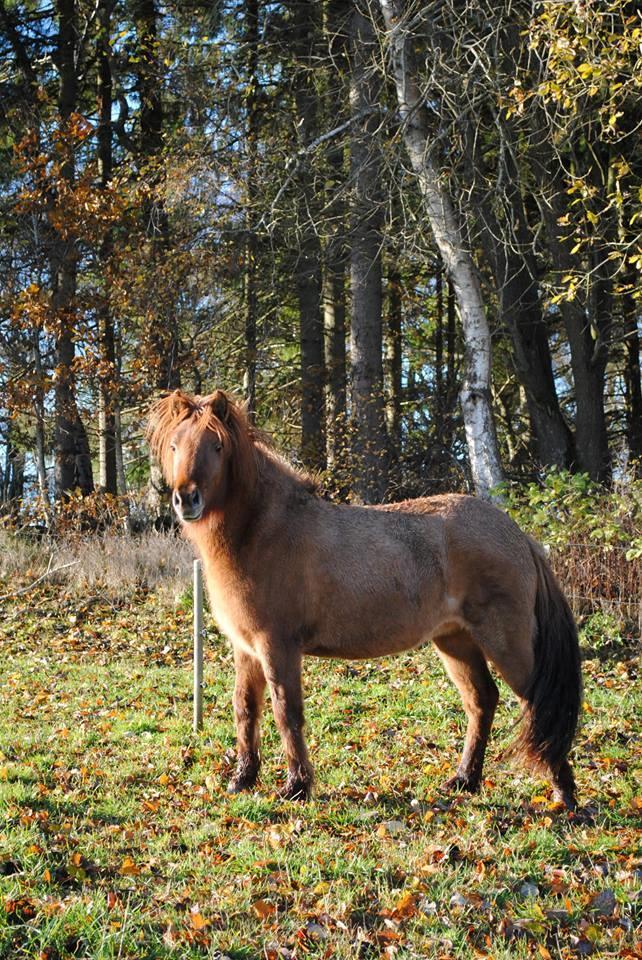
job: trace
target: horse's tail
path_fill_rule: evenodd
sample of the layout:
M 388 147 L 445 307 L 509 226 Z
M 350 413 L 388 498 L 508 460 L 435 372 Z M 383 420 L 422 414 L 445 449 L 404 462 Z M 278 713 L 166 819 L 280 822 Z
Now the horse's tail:
M 537 590 L 534 610 L 536 622 L 533 644 L 534 660 L 533 672 L 525 695 L 526 705 L 522 730 L 515 746 L 515 751 L 536 768 L 544 771 L 556 773 L 568 755 L 577 729 L 582 697 L 581 663 L 577 629 L 571 610 L 539 545 L 533 543 L 531 549 L 537 572 Z

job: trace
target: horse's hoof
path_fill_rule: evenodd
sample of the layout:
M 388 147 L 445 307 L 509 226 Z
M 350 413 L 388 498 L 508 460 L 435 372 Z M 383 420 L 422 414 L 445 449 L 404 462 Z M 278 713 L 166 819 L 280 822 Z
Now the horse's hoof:
M 446 792 L 459 792 L 464 791 L 470 793 L 475 793 L 479 791 L 480 784 L 479 779 L 464 776 L 457 774 L 449 779 L 442 785 L 442 789 Z
M 575 812 L 577 808 L 575 797 L 573 792 L 559 788 L 553 789 L 553 801 L 556 803 L 563 804 L 566 809 L 570 812 Z
M 257 777 L 238 776 L 234 776 L 227 785 L 226 792 L 229 794 L 236 794 L 250 790 L 255 786 Z
M 303 802 L 307 801 L 310 797 L 311 793 L 311 783 L 307 781 L 299 779 L 293 779 L 287 781 L 283 789 L 280 794 L 281 798 L 285 800 Z

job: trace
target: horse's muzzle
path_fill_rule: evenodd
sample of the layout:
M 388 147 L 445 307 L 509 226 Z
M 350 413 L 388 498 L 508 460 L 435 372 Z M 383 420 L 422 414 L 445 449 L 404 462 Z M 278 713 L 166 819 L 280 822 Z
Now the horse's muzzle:
M 204 506 L 202 497 L 197 487 L 187 490 L 175 489 L 172 496 L 172 503 L 179 519 L 185 522 L 193 522 L 201 518 Z

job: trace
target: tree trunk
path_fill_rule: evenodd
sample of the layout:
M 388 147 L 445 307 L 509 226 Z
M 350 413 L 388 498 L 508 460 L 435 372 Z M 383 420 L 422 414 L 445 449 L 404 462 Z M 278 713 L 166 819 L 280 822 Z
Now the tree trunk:
M 625 386 L 627 439 L 629 451 L 629 460 L 633 462 L 636 475 L 642 478 L 642 394 L 640 352 L 640 341 L 638 331 L 638 321 L 637 304 L 632 294 L 627 292 L 623 297 L 624 341 L 625 345 Z
M 10 434 L 6 441 L 5 500 L 12 509 L 17 509 L 19 502 L 23 499 L 24 491 L 24 475 L 25 457 L 24 452 L 18 450 L 13 444 Z
M 343 262 L 330 251 L 326 259 L 323 286 L 323 306 L 325 345 L 326 389 L 325 401 L 326 417 L 326 452 L 328 469 L 333 470 L 341 464 L 344 456 L 346 416 L 345 282 Z
M 140 103 L 140 150 L 148 165 L 147 173 L 153 186 L 158 177 L 157 167 L 162 151 L 162 136 L 164 119 L 161 81 L 162 73 L 158 65 L 158 13 L 155 0 L 135 0 L 133 7 L 137 38 L 138 91 Z M 171 294 L 161 301 L 150 320 L 148 336 L 152 382 L 157 392 L 175 389 L 181 383 L 178 363 L 179 339 Z M 143 213 L 150 249 L 152 263 L 159 263 L 168 255 L 170 243 L 168 214 L 161 200 L 153 198 L 144 206 Z M 150 475 L 147 504 L 153 516 L 158 520 L 167 517 L 169 510 L 167 502 L 167 487 L 159 464 L 150 453 Z
M 75 352 L 74 339 L 74 303 L 76 292 L 76 250 L 73 236 L 56 234 L 52 246 L 52 305 L 58 328 L 55 345 L 55 354 L 57 373 L 55 384 L 55 492 L 58 499 L 77 486 L 86 495 L 94 489 L 88 441 L 76 404 L 73 364 Z M 66 127 L 76 107 L 77 85 L 75 57 L 76 47 L 76 15 L 75 0 L 57 0 L 59 27 L 58 49 L 59 87 L 59 113 L 61 128 Z M 75 178 L 73 151 L 70 147 L 61 167 L 61 177 L 71 185 Z
M 604 375 L 606 360 L 606 346 L 599 334 L 594 338 L 595 329 L 587 316 L 587 306 L 580 291 L 573 300 L 562 299 L 559 306 L 569 342 L 576 403 L 575 430 L 576 461 L 579 469 L 587 473 L 594 481 L 605 481 L 610 473 L 610 460 L 604 408 Z M 544 197 L 541 206 L 546 226 L 548 247 L 555 270 L 560 276 L 576 273 L 578 265 L 570 251 L 567 240 L 559 237 L 560 231 L 559 220 L 562 214 L 557 197 Z
M 383 500 L 388 484 L 388 463 L 384 413 L 382 348 L 382 275 L 381 254 L 383 217 L 381 188 L 382 166 L 377 139 L 378 119 L 374 113 L 381 92 L 374 68 L 377 46 L 372 22 L 357 2 L 352 16 L 351 41 L 350 106 L 353 119 L 351 150 L 351 173 L 354 189 L 351 217 L 351 277 L 352 309 L 350 339 L 352 402 L 352 442 L 354 490 L 365 503 Z
M 246 216 L 245 273 L 245 350 L 243 386 L 249 417 L 254 420 L 256 408 L 256 396 L 258 284 L 257 265 L 258 244 L 254 224 L 256 218 L 259 120 L 258 99 L 258 67 L 259 15 L 258 0 L 246 0 L 244 39 L 247 51 L 246 138 L 247 162 L 246 184 L 247 206 Z
M 33 402 L 35 419 L 35 459 L 39 490 L 40 496 L 46 513 L 47 525 L 49 527 L 49 491 L 46 464 L 46 452 L 44 412 L 44 385 L 41 354 L 40 349 L 40 331 L 35 325 L 32 331 L 32 343 L 33 365 L 35 376 L 35 385 Z
M 592 285 L 593 297 L 587 295 L 580 288 L 572 301 L 562 297 L 559 307 L 569 343 L 575 395 L 575 449 L 577 466 L 594 480 L 602 482 L 610 476 L 610 457 L 604 407 L 604 376 L 608 352 L 607 335 L 608 319 L 604 313 L 608 309 L 603 294 L 611 285 L 602 283 L 602 278 L 593 276 L 587 281 Z M 562 235 L 565 228 L 559 223 L 565 213 L 566 182 L 562 170 L 552 165 L 550 151 L 546 144 L 550 128 L 536 113 L 533 130 L 531 157 L 535 179 L 539 187 L 537 199 L 546 233 L 546 243 L 554 275 L 587 276 L 587 266 L 572 250 L 573 239 Z M 602 272 L 599 266 L 597 276 Z
M 453 284 L 448 279 L 446 304 L 447 310 L 446 344 L 447 354 L 446 381 L 446 394 L 447 400 L 446 409 L 451 419 L 458 391 L 457 384 L 456 339 L 456 305 Z
M 461 394 L 461 402 L 474 487 L 479 496 L 487 497 L 503 478 L 491 401 L 491 339 L 479 282 L 470 252 L 466 248 L 452 202 L 437 167 L 433 161 L 426 107 L 418 85 L 413 47 L 414 40 L 410 34 L 403 3 L 398 0 L 380 0 L 390 46 L 393 76 L 396 87 L 405 143 L 413 169 L 417 177 L 434 238 L 455 291 L 460 313 L 465 344 L 464 379 Z
M 402 364 L 402 284 L 401 273 L 395 264 L 391 263 L 388 269 L 387 286 L 387 320 L 384 338 L 384 377 L 386 388 L 386 406 L 385 411 L 391 461 L 397 464 L 401 453 L 401 386 Z
M 99 485 L 102 492 L 117 494 L 115 409 L 118 403 L 116 376 L 114 330 L 109 301 L 108 286 L 105 275 L 112 251 L 112 231 L 108 230 L 99 249 L 100 269 L 103 287 L 102 297 L 97 309 L 100 365 L 99 386 Z M 98 163 L 100 185 L 103 190 L 108 189 L 112 176 L 112 82 L 110 60 L 110 27 L 112 0 L 100 0 L 97 15 L 98 32 L 97 43 Z
M 300 164 L 297 180 L 297 215 L 300 237 L 297 262 L 295 266 L 300 318 L 301 392 L 302 459 L 310 468 L 319 470 L 325 468 L 324 363 L 324 334 L 321 307 L 321 248 L 317 230 L 317 214 L 316 187 L 309 160 L 306 156 Z M 318 101 L 314 81 L 314 72 L 317 65 L 321 27 L 320 4 L 315 0 L 296 0 L 294 7 L 295 95 L 300 148 L 304 149 L 318 136 Z
M 528 251 L 529 239 L 525 235 L 525 215 L 523 210 L 512 210 L 513 231 L 519 235 L 512 237 L 503 236 L 501 226 L 487 203 L 479 202 L 483 247 L 495 278 L 501 319 L 508 329 L 513 347 L 513 355 L 519 381 L 524 387 L 536 455 L 541 465 L 569 468 L 574 460 L 573 436 L 561 413 L 555 386 L 552 363 L 545 323 L 542 316 L 534 259 Z M 520 245 L 520 251 L 513 249 L 516 242 Z M 514 203 L 517 198 L 509 196 L 508 201 Z
M 120 496 L 124 495 L 128 492 L 123 453 L 122 430 L 122 425 L 120 407 L 115 410 L 115 427 L 116 445 L 115 443 L 116 459 L 117 489 Z
M 328 238 L 324 247 L 322 297 L 326 377 L 325 408 L 326 458 L 328 470 L 332 472 L 339 488 L 346 495 L 349 489 L 349 474 L 347 453 L 346 310 L 346 203 L 342 188 L 346 180 L 344 144 L 330 139 L 326 151 L 327 176 L 325 186 L 325 203 Z M 324 76 L 324 125 L 329 129 L 347 119 L 347 93 L 346 79 L 349 74 L 349 24 L 352 11 L 349 0 L 327 0 L 323 5 L 324 32 L 327 54 L 334 69 L 326 68 Z M 337 110 L 337 98 L 342 104 Z
M 467 125 L 466 146 L 472 198 L 476 206 L 485 256 L 494 276 L 501 318 L 510 334 L 516 371 L 524 392 L 530 421 L 533 452 L 541 465 L 569 468 L 574 460 L 574 446 L 572 433 L 562 415 L 556 390 L 546 324 L 541 303 L 534 252 L 535 238 L 529 224 L 524 199 L 524 172 L 519 166 L 519 131 L 492 98 L 493 122 L 499 133 L 499 148 L 494 156 L 496 184 L 494 197 L 489 196 L 486 177 L 487 166 L 479 126 L 472 117 Z M 495 59 L 493 67 L 497 83 L 511 86 L 516 69 L 527 70 L 529 66 L 519 24 L 509 16 L 507 20 L 498 22 L 497 44 L 492 48 Z
M 444 362 L 443 357 L 444 335 L 444 301 L 443 278 L 443 265 L 439 263 L 436 270 L 435 285 L 435 299 L 436 303 L 435 316 L 435 402 L 438 425 L 441 421 L 441 412 L 444 408 L 443 385 L 443 370 Z

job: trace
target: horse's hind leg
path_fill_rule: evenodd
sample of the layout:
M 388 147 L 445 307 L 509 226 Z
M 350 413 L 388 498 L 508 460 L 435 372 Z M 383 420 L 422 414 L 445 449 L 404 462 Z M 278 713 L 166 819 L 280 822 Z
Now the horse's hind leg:
M 449 676 L 459 691 L 468 721 L 463 754 L 455 776 L 444 785 L 449 789 L 461 788 L 474 793 L 478 788 L 481 780 L 485 751 L 499 696 L 497 687 L 490 674 L 485 658 L 467 633 L 461 632 L 455 634 L 440 636 L 434 639 L 435 646 Z
M 534 667 L 532 638 L 533 624 L 529 617 L 520 616 L 520 611 L 513 609 L 504 615 L 503 621 L 511 624 L 512 644 L 483 641 L 490 660 L 502 678 L 517 696 L 523 715 L 523 723 L 529 724 L 529 715 L 532 708 L 528 693 Z M 554 799 L 565 804 L 570 810 L 575 808 L 575 782 L 573 772 L 568 760 L 564 758 L 555 767 L 543 763 L 526 749 L 522 756 L 527 765 L 533 766 L 550 778 L 553 788 Z M 498 621 L 494 626 L 493 636 L 502 636 L 501 627 Z M 518 753 L 520 745 L 518 740 Z
M 259 660 L 236 648 L 234 650 L 236 676 L 233 700 L 237 739 L 237 769 L 227 788 L 229 793 L 236 793 L 254 786 L 257 779 L 260 765 L 259 742 L 259 722 L 263 704 L 266 682 L 265 674 Z

